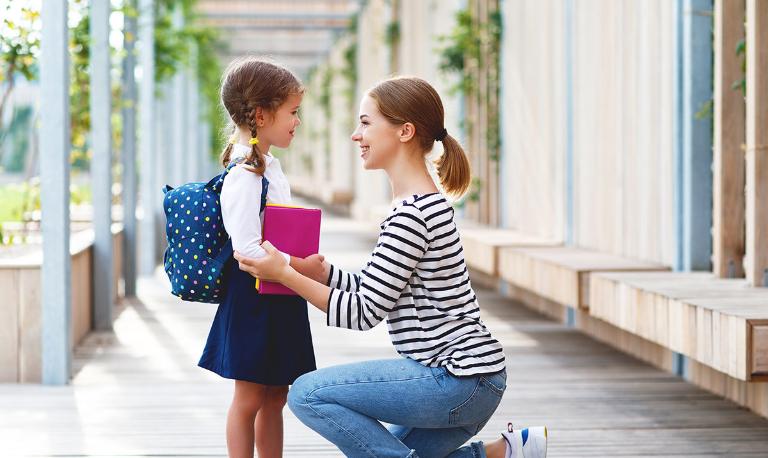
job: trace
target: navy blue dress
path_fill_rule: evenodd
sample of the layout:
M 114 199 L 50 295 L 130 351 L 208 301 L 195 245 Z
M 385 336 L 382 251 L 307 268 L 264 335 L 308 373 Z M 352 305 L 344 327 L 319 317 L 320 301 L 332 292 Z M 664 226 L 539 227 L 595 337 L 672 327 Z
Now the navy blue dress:
M 206 345 L 198 365 L 214 372 L 225 378 L 247 381 L 267 385 L 291 385 L 300 375 L 317 369 L 308 318 L 307 303 L 301 296 L 273 295 L 260 295 L 255 288 L 255 278 L 249 274 L 240 270 L 234 258 L 227 263 L 228 274 L 224 298 L 217 310 Z

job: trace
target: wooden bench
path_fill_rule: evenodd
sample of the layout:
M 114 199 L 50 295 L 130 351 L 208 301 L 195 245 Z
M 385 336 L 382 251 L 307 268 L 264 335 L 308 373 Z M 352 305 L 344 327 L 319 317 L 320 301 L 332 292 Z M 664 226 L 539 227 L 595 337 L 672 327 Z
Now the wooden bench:
M 527 290 L 561 305 L 585 309 L 589 308 L 589 279 L 591 273 L 607 271 L 661 271 L 670 270 L 665 265 L 626 258 L 620 256 L 571 247 L 518 248 L 500 248 L 499 255 L 499 276 L 514 286 Z
M 633 272 L 629 273 L 598 273 L 592 276 L 590 291 L 590 315 L 693 359 L 705 365 L 743 381 L 768 379 L 768 288 L 750 288 L 744 279 L 718 279 L 710 273 L 696 272 Z
M 465 257 L 468 267 L 494 277 L 499 277 L 499 249 L 506 247 L 553 247 L 561 244 L 554 240 L 525 234 L 511 230 L 470 225 L 465 222 L 461 222 L 459 228 Z
M 42 378 L 42 339 L 41 268 L 43 260 L 42 246 L 38 244 L 0 249 L 0 289 L 3 293 L 3 301 L 0 305 L 0 383 L 40 383 Z M 90 230 L 73 232 L 70 241 L 71 263 L 71 276 L 70 345 L 72 350 L 92 330 L 93 310 L 93 248 L 94 232 Z M 122 276 L 122 225 L 115 222 L 112 226 L 113 240 L 113 280 L 115 284 L 115 305 L 120 300 L 119 280 Z

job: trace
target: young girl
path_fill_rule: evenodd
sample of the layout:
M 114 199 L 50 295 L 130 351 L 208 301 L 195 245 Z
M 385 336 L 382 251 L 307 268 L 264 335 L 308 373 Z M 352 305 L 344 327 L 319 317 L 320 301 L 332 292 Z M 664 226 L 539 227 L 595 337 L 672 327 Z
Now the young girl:
M 235 262 L 230 262 L 225 295 L 217 310 L 199 366 L 234 380 L 234 397 L 228 413 L 226 432 L 229 457 L 253 457 L 255 443 L 259 457 L 280 457 L 282 453 L 283 430 L 282 413 L 289 385 L 299 376 L 316 368 L 305 300 L 297 296 L 263 296 L 258 294 L 253 277 L 239 270 Z M 266 255 L 261 245 L 261 222 L 260 208 L 263 189 L 267 189 L 267 201 L 286 205 L 291 199 L 289 184 L 277 159 L 269 153 L 271 146 L 288 147 L 300 122 L 297 114 L 303 95 L 302 83 L 289 71 L 275 64 L 253 58 L 246 58 L 232 62 L 223 76 L 221 98 L 234 126 L 234 135 L 222 155 L 223 165 L 238 161 L 225 177 L 220 198 L 223 222 L 235 250 L 255 258 Z M 313 272 L 308 261 L 281 254 L 281 259 L 306 274 L 315 275 L 324 268 L 315 261 L 317 271 Z
M 344 272 L 326 263 L 323 275 L 301 275 L 267 242 L 262 244 L 269 254 L 258 261 L 235 253 L 242 269 L 257 277 L 276 280 L 288 286 L 327 313 L 327 325 L 367 331 L 386 318 L 392 343 L 403 358 L 326 368 L 301 376 L 293 385 L 287 403 L 300 420 L 338 446 L 345 455 L 357 457 L 544 457 L 546 453 L 546 429 L 542 427 L 503 432 L 501 438 L 484 446 L 481 441 L 456 449 L 482 429 L 499 404 L 506 385 L 505 358 L 501 344 L 493 338 L 481 319 L 478 303 L 470 282 L 451 205 L 438 190 L 429 173 L 425 159 L 436 140 L 443 142 L 444 152 L 436 166 L 443 190 L 456 197 L 466 192 L 470 179 L 469 163 L 458 142 L 444 130 L 444 110 L 439 96 L 428 82 L 415 78 L 394 78 L 381 83 L 369 91 L 360 106 L 360 124 L 351 139 L 359 143 L 365 169 L 383 169 L 389 177 L 394 197 L 394 207 L 383 223 L 377 245 L 361 275 Z M 394 425 L 387 430 L 382 421 Z

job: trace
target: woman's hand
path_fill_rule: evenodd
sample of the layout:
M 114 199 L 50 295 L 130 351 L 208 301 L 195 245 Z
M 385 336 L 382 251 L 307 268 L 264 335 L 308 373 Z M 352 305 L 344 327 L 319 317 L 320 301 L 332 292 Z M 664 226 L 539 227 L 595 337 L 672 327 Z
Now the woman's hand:
M 269 241 L 264 241 L 261 245 L 267 253 L 263 258 L 252 258 L 246 257 L 235 251 L 234 257 L 238 261 L 240 270 L 250 273 L 254 277 L 264 280 L 278 282 L 282 283 L 285 278 L 292 270 L 292 269 L 283 256 Z

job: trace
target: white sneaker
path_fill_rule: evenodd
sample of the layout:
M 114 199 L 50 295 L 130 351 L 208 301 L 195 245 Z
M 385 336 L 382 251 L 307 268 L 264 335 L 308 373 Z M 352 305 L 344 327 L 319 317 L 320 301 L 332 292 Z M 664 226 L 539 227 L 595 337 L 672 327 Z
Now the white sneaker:
M 505 440 L 507 444 L 506 449 L 505 458 L 545 458 L 547 453 L 547 430 L 545 426 L 531 427 L 518 430 L 514 430 L 512 423 L 508 423 L 508 431 L 503 433 L 502 436 Z

